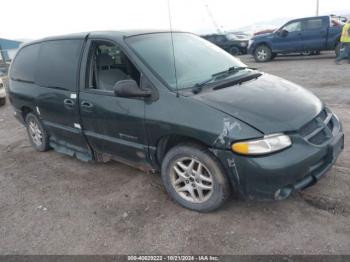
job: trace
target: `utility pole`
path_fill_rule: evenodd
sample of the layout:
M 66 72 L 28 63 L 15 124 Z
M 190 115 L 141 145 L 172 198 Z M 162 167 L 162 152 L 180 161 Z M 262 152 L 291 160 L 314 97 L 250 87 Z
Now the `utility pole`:
M 6 64 L 4 52 L 4 50 L 2 50 L 1 44 L 0 46 L 0 58 L 1 62 L 0 65 L 2 64 Z
M 319 0 L 316 0 L 316 16 L 319 16 Z
M 219 26 L 216 22 L 212 13 L 207 2 L 204 0 L 203 1 L 204 5 L 206 8 L 208 14 L 211 19 L 212 22 L 218 33 L 221 33 L 221 30 Z

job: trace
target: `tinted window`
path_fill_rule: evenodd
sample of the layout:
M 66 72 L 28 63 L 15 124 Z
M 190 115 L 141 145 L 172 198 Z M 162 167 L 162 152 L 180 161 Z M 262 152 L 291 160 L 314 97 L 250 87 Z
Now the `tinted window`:
M 36 83 L 42 86 L 58 88 L 62 89 L 76 91 L 78 70 L 78 66 L 83 40 L 59 40 L 53 41 L 43 42 L 40 49 L 36 75 Z
M 12 65 L 10 75 L 12 79 L 24 81 L 34 82 L 34 75 L 39 51 L 40 47 L 40 44 L 34 44 L 25 47 L 19 51 L 19 52 L 15 58 Z
M 305 21 L 304 30 L 313 30 L 322 28 L 322 19 L 310 19 Z

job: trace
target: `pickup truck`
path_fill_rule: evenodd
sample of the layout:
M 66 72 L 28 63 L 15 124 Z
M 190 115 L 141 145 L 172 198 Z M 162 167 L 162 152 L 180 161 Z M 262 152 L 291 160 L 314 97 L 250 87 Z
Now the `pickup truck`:
M 317 17 L 313 17 L 297 19 L 289 21 L 279 29 L 267 34 L 257 35 L 250 40 L 248 48 L 248 53 L 254 56 L 255 60 L 258 62 L 266 62 L 275 58 L 278 54 L 299 53 L 309 51 L 313 51 L 317 52 L 327 50 L 335 50 L 337 55 L 340 50 L 340 40 L 342 29 L 342 25 L 335 25 L 329 16 L 319 16 Z

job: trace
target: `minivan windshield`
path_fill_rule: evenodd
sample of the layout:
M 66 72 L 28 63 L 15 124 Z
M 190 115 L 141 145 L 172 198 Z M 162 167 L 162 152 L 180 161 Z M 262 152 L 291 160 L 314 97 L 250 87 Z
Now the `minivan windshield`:
M 209 78 L 214 74 L 218 73 L 233 67 L 245 67 L 244 64 L 217 46 L 191 33 L 167 32 L 168 33 L 158 33 L 146 34 L 128 37 L 126 40 L 129 45 L 140 58 L 173 90 L 177 89 L 182 89 L 192 87 L 197 83 L 203 82 Z M 239 71 L 237 75 L 246 73 Z

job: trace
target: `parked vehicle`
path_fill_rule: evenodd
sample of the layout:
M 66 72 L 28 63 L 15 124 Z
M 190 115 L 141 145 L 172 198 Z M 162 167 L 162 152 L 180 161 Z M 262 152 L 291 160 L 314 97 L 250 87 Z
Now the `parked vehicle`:
M 1 106 L 5 105 L 6 101 L 6 94 L 4 85 L 2 80 L 0 77 L 0 106 Z
M 228 34 L 233 34 L 235 36 L 239 39 L 244 40 L 248 40 L 253 36 L 250 34 L 245 32 L 239 31 L 233 31 L 235 32 L 231 32 Z
M 10 68 L 9 96 L 17 118 L 26 126 L 31 143 L 36 150 L 45 151 L 51 148 L 86 161 L 99 161 L 118 160 L 152 172 L 160 171 L 167 192 L 182 206 L 197 211 L 210 211 L 219 207 L 233 191 L 243 197 L 249 198 L 282 200 L 286 198 L 294 191 L 303 189 L 314 184 L 331 168 L 343 148 L 344 137 L 339 118 L 315 96 L 298 85 L 248 67 L 220 48 L 191 33 L 171 32 L 93 32 L 49 38 L 25 44 L 20 48 Z
M 318 17 L 314 17 L 298 19 L 290 21 L 283 26 L 278 30 L 274 31 L 273 33 L 260 35 L 253 37 L 249 43 L 248 52 L 255 57 L 256 62 L 266 62 L 271 60 L 277 56 L 277 54 L 300 53 L 307 51 L 310 52 L 319 52 L 325 50 L 335 50 L 338 55 L 340 48 L 340 39 L 342 28 L 342 26 L 331 26 L 331 20 L 329 16 L 320 16 Z
M 201 36 L 205 39 L 211 42 L 220 47 L 229 53 L 234 56 L 245 54 L 247 53 L 247 49 L 249 40 L 246 38 L 247 39 L 242 39 L 238 37 L 234 34 L 232 33 L 228 33 L 230 34 L 214 34 Z

